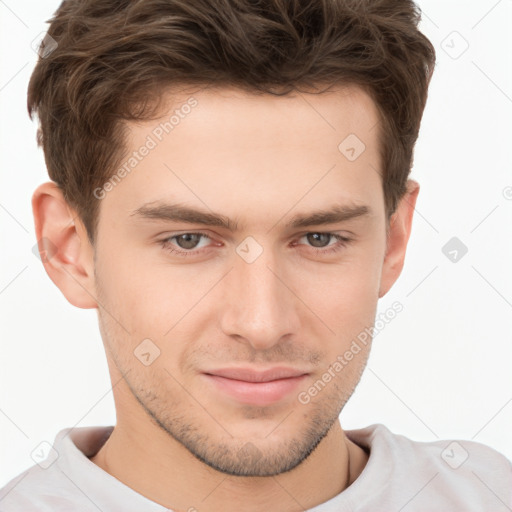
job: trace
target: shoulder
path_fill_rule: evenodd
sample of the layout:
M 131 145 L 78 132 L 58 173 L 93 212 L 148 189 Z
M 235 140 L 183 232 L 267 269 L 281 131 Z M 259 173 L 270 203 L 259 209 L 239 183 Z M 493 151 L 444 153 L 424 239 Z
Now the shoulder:
M 475 471 L 492 468 L 503 470 L 505 475 L 512 479 L 512 462 L 495 449 L 478 442 L 466 440 L 451 440 L 417 441 L 400 434 L 394 433 L 382 424 L 375 424 L 361 429 L 345 431 L 348 437 L 356 443 L 379 451 L 379 455 L 388 456 L 390 460 L 396 460 L 398 456 L 403 466 L 416 465 L 420 461 L 426 461 L 441 471 L 446 469 L 466 471 Z
M 404 499 L 409 495 L 415 500 L 428 502 L 430 507 L 439 506 L 463 506 L 465 510 L 508 510 L 512 505 L 512 463 L 505 456 L 489 446 L 478 442 L 463 440 L 438 440 L 426 442 L 417 441 L 392 432 L 384 425 L 376 424 L 362 429 L 346 431 L 347 437 L 361 446 L 366 446 L 370 451 L 370 461 L 374 465 L 387 465 L 389 478 L 386 487 L 390 489 L 389 495 L 402 495 Z M 415 490 L 422 495 L 421 500 L 412 497 Z
M 45 458 L 27 469 L 6 483 L 0 490 L 0 512 L 30 512 L 35 511 L 70 512 L 74 510 L 86 511 L 91 510 L 97 512 L 97 508 L 84 492 L 85 486 L 89 479 L 101 482 L 112 477 L 103 472 L 88 460 L 88 456 L 95 452 L 111 432 L 113 427 L 81 427 L 62 429 L 56 436 L 53 444 L 47 453 Z
M 36 464 L 9 481 L 0 490 L 0 511 L 5 512 L 41 512 L 73 510 L 76 504 L 71 481 L 66 482 L 63 474 L 57 474 L 57 467 L 44 469 Z M 58 495 L 54 492 L 56 488 L 60 489 Z

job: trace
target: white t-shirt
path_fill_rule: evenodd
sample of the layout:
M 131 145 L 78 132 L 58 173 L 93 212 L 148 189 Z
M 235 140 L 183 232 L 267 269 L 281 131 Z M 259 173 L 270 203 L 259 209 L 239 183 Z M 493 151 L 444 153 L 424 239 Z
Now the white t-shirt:
M 448 441 L 418 442 L 393 433 L 383 425 L 375 424 L 362 429 L 344 431 L 353 442 L 369 451 L 368 462 L 356 481 L 337 496 L 309 510 L 309 512 L 399 512 L 453 511 L 460 512 L 504 512 L 512 510 L 512 463 L 500 453 L 485 445 L 469 441 Z M 88 459 L 98 451 L 110 434 L 114 427 L 82 427 L 62 429 L 57 435 L 55 441 L 46 458 L 8 482 L 0 491 L 0 512 L 76 512 L 164 512 L 169 510 L 141 495 L 106 472 Z

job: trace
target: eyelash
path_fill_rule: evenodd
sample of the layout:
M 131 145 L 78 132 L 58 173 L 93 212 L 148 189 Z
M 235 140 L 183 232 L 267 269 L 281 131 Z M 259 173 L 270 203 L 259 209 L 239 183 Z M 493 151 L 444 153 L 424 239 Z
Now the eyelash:
M 170 243 L 171 240 L 180 236 L 188 234 L 201 235 L 208 239 L 212 239 L 208 234 L 201 232 L 186 232 L 175 235 L 173 235 L 162 240 L 160 242 L 164 250 L 174 254 L 178 254 L 180 256 L 189 256 L 198 254 L 202 249 L 188 251 L 174 248 Z M 354 239 L 329 232 L 319 232 L 315 231 L 313 232 L 309 232 L 301 236 L 300 238 L 309 234 L 329 235 L 338 240 L 338 243 L 325 249 L 320 248 L 315 251 L 320 254 L 325 254 L 334 253 L 346 247 Z

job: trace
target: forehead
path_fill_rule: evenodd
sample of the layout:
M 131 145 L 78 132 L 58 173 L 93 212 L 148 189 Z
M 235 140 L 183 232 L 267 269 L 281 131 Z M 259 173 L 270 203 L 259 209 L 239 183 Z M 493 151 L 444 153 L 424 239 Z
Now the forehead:
M 231 141 L 235 130 L 238 144 L 245 141 L 251 147 L 258 145 L 268 147 L 278 146 L 284 151 L 283 143 L 289 146 L 294 140 L 314 144 L 320 140 L 329 143 L 337 131 L 334 141 L 345 132 L 355 133 L 366 140 L 378 122 L 378 110 L 373 100 L 363 89 L 355 85 L 344 85 L 322 93 L 293 92 L 283 95 L 243 91 L 234 87 L 215 87 L 168 89 L 161 97 L 160 118 L 142 123 L 129 123 L 132 143 L 141 142 L 141 137 L 151 132 L 160 140 L 172 132 L 174 139 L 184 130 L 196 132 L 198 143 L 203 135 L 209 137 L 214 136 L 219 144 L 226 137 Z
M 125 164 L 125 176 L 108 195 L 106 203 L 132 211 L 149 202 L 166 200 L 210 208 L 240 217 L 240 208 L 249 213 L 257 213 L 263 218 L 266 212 L 273 214 L 291 209 L 295 203 L 318 209 L 323 201 L 346 203 L 380 203 L 382 193 L 378 141 L 378 111 L 372 99 L 360 87 L 346 86 L 319 94 L 296 92 L 284 96 L 250 93 L 234 88 L 212 88 L 183 91 L 169 90 L 164 97 L 159 118 L 149 121 L 128 123 L 127 152 L 123 165 L 131 159 L 132 166 Z

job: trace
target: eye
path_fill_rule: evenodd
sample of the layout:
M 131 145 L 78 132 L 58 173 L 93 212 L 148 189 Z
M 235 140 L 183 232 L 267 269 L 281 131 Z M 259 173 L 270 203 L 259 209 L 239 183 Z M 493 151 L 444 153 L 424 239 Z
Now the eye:
M 196 232 L 192 233 L 183 233 L 169 237 L 161 241 L 162 247 L 172 253 L 175 253 L 186 256 L 196 253 L 195 249 L 204 247 L 199 245 L 201 238 L 211 239 L 206 233 Z M 170 242 L 176 238 L 176 245 Z
M 165 250 L 171 253 L 181 256 L 187 256 L 194 255 L 200 252 L 203 248 L 208 247 L 207 242 L 212 239 L 208 234 L 200 232 L 187 232 L 179 234 L 175 234 L 160 241 L 160 243 Z M 340 250 L 349 244 L 353 239 L 329 232 L 312 232 L 301 236 L 298 240 L 305 238 L 310 245 L 310 249 L 319 254 L 332 253 Z M 201 244 L 202 238 L 205 243 Z M 306 244 L 295 244 L 293 245 L 304 245 Z M 328 242 L 334 241 L 333 244 Z
M 342 236 L 334 233 L 324 232 L 313 232 L 303 235 L 299 240 L 306 237 L 308 243 L 312 244 L 312 247 L 320 250 L 314 252 L 324 253 L 328 253 L 337 251 L 348 245 L 352 240 L 351 238 Z M 327 242 L 334 240 L 335 243 L 331 244 Z

